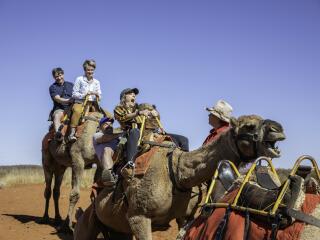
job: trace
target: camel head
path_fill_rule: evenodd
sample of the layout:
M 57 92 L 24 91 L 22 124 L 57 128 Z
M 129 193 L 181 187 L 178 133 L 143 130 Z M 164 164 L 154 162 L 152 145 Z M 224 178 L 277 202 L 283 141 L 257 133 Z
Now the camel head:
M 249 160 L 254 159 L 260 156 L 264 156 L 272 158 L 276 158 L 280 157 L 280 151 L 276 145 L 277 141 L 283 141 L 285 138 L 284 130 L 280 123 L 272 120 L 267 119 L 265 120 L 260 117 L 256 115 L 246 115 L 238 118 L 237 120 L 233 118 L 231 121 L 232 130 L 235 136 L 236 142 L 237 147 L 241 157 L 245 160 Z
M 145 124 L 145 128 L 151 130 L 159 128 L 159 124 L 156 118 L 156 117 L 151 114 L 150 113 L 146 119 Z M 150 112 L 155 110 L 156 111 L 157 111 L 155 105 L 152 105 L 148 103 L 142 103 L 141 105 L 140 103 L 138 107 L 139 111 L 148 110 Z M 160 119 L 160 115 L 157 115 L 158 119 Z

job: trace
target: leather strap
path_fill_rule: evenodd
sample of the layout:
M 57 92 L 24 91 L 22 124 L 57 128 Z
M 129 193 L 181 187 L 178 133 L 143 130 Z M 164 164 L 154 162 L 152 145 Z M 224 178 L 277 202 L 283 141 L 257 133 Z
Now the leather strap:
M 300 211 L 292 209 L 286 209 L 286 211 L 285 211 L 288 216 L 295 218 L 295 219 L 306 223 L 317 227 L 320 228 L 320 221 L 319 219 L 312 216 L 304 213 Z

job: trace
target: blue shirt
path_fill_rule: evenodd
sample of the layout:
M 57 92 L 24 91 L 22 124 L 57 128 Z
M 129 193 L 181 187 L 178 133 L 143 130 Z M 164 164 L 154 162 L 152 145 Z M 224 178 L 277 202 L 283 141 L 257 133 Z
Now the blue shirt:
M 73 83 L 72 83 L 65 81 L 64 82 L 62 85 L 57 84 L 56 82 L 52 84 L 49 88 L 49 92 L 54 104 L 53 109 L 53 111 L 60 109 L 65 110 L 70 104 L 68 103 L 64 104 L 56 102 L 54 99 L 54 97 L 58 95 L 63 98 L 70 99 L 72 96 L 73 87 Z

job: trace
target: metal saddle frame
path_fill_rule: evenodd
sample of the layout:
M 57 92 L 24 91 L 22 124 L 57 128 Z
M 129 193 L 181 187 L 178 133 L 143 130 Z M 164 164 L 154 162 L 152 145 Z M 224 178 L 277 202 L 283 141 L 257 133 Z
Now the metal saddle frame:
M 216 184 L 216 180 L 218 179 L 219 171 L 223 163 L 226 163 L 230 165 L 235 173 L 238 177 L 241 175 L 235 165 L 231 161 L 225 160 L 221 161 L 218 166 L 216 171 L 214 173 L 211 185 L 210 185 L 207 196 L 205 202 L 202 207 L 203 210 L 210 208 L 230 208 L 230 209 L 246 213 L 247 212 L 271 218 L 276 218 L 278 213 L 279 207 L 286 207 L 282 202 L 285 195 L 288 190 L 291 181 L 291 177 L 295 176 L 303 160 L 308 160 L 312 163 L 312 167 L 315 172 L 319 182 L 320 182 L 320 172 L 316 160 L 312 157 L 308 155 L 301 155 L 296 161 L 288 177 L 282 186 L 279 194 L 276 201 L 270 211 L 260 210 L 248 207 L 239 206 L 238 203 L 241 194 L 244 188 L 245 184 L 249 182 L 251 175 L 258 165 L 261 165 L 262 161 L 266 161 L 272 172 L 279 178 L 270 158 L 264 157 L 260 157 L 254 162 L 245 176 L 243 181 L 235 198 L 232 203 L 224 203 L 210 202 L 211 198 L 210 196 Z

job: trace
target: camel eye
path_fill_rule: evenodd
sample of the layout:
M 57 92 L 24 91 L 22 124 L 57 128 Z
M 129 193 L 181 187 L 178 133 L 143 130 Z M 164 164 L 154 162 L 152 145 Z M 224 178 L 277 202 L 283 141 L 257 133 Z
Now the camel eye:
M 271 126 L 269 130 L 272 132 L 280 132 L 278 131 L 280 130 L 275 127 Z

